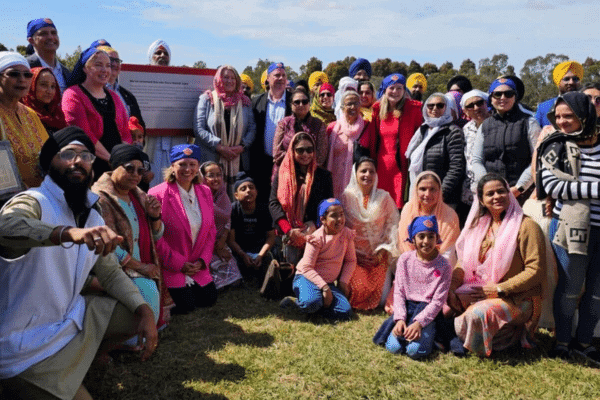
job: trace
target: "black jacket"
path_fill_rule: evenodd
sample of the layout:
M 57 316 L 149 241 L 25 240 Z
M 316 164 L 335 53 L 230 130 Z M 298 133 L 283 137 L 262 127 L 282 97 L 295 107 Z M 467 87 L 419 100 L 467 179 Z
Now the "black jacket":
M 318 207 L 319 203 L 323 200 L 333 197 L 332 173 L 317 166 L 303 220 L 303 222 L 312 221 L 316 226 Z M 269 202 L 269 208 L 275 227 L 278 227 L 277 221 L 282 218 L 287 219 L 286 214 L 282 207 L 282 206 L 277 197 L 278 181 L 278 175 L 276 175 L 272 184 Z
M 462 186 L 466 169 L 466 162 L 464 153 L 465 143 L 464 135 L 462 129 L 452 123 L 441 127 L 440 129 L 428 142 L 425 149 L 423 159 L 423 171 L 431 171 L 436 173 L 442 181 L 442 192 L 444 202 L 448 204 L 457 204 L 461 198 Z M 422 125 L 419 132 L 423 135 L 429 127 Z
M 132 93 L 123 87 L 119 85 L 118 89 L 126 104 L 129 107 L 130 115 L 137 117 L 137 118 L 145 131 L 146 126 L 142 116 L 140 108 L 136 98 Z
M 26 58 L 31 68 L 39 67 L 43 67 L 40 59 L 38 55 L 34 53 L 34 54 L 27 56 Z M 61 69 L 64 80 L 66 82 L 71 73 L 71 71 L 67 68 L 57 59 L 56 61 L 61 65 Z

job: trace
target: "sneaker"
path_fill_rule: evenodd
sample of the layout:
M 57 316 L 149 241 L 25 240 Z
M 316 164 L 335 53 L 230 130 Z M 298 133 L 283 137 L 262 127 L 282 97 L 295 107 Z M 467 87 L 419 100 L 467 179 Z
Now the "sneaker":
M 548 353 L 548 356 L 552 358 L 558 358 L 567 361 L 570 357 L 570 352 L 568 347 L 564 345 L 560 344 L 556 344 L 552 350 Z
M 596 366 L 596 367 L 600 367 L 600 353 L 595 347 L 591 345 L 585 348 L 580 344 L 576 342 L 571 344 L 571 352 Z
M 283 298 L 280 302 L 280 308 L 284 309 L 295 308 L 297 307 L 297 298 L 292 296 L 288 296 Z

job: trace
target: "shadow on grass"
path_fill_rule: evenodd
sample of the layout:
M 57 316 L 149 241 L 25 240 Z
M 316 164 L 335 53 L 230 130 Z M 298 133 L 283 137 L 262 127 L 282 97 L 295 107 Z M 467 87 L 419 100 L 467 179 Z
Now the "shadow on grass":
M 224 292 L 213 308 L 199 309 L 187 315 L 174 316 L 169 326 L 160 334 L 159 345 L 151 359 L 143 363 L 139 361 L 139 355 L 128 352 L 116 352 L 110 353 L 114 360 L 107 368 L 93 366 L 83 382 L 95 399 L 186 399 L 190 398 L 227 399 L 223 394 L 203 393 L 196 388 L 204 383 L 239 382 L 246 378 L 246 368 L 234 363 L 221 363 L 212 359 L 210 353 L 225 349 L 229 351 L 228 346 L 251 346 L 265 349 L 273 344 L 274 338 L 270 334 L 259 332 L 248 333 L 240 326 L 226 320 L 230 317 L 245 318 L 264 316 L 272 314 L 268 307 L 264 307 L 264 300 L 243 289 Z

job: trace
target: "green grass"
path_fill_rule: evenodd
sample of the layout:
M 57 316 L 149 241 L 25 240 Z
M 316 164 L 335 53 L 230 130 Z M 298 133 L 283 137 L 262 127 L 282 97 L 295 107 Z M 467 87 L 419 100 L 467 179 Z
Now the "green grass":
M 213 308 L 174 318 L 171 324 L 160 336 L 159 346 L 150 360 L 144 363 L 138 361 L 137 356 L 127 353 L 116 354 L 114 362 L 107 368 L 94 366 L 86 378 L 85 385 L 95 399 L 401 399 L 492 399 L 496 400 L 533 399 L 600 399 L 600 370 L 582 364 L 568 363 L 545 358 L 553 338 L 546 332 L 538 332 L 539 346 L 532 350 L 517 349 L 496 353 L 488 360 L 471 355 L 460 360 L 449 354 L 434 353 L 427 361 L 414 361 L 405 356 L 394 356 L 372 343 L 371 338 L 385 318 L 383 311 L 359 315 L 351 322 L 331 323 L 320 317 L 308 317 L 291 310 L 279 310 L 278 303 L 263 300 L 254 289 L 242 288 L 224 292 Z

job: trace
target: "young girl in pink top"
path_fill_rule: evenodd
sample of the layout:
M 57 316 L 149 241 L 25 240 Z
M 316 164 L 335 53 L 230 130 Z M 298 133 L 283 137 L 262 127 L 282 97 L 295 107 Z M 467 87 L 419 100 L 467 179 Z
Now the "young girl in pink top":
M 339 200 L 335 199 L 322 200 L 317 210 L 321 226 L 307 240 L 305 252 L 297 267 L 296 275 L 293 282 L 293 287 L 296 297 L 285 297 L 280 304 L 284 308 L 293 305 L 297 306 L 303 313 L 314 313 L 321 310 L 325 317 L 335 319 L 349 319 L 352 311 L 348 298 L 349 292 L 348 285 L 356 264 L 356 254 L 354 244 L 354 232 L 345 226 L 345 220 L 344 211 Z
M 431 353 L 435 335 L 435 319 L 442 309 L 446 301 L 451 280 L 452 269 L 447 259 L 440 255 L 437 247 L 440 237 L 438 231 L 437 220 L 435 216 L 421 216 L 415 218 L 408 228 L 410 241 L 415 245 L 416 249 L 402 254 L 397 263 L 396 277 L 394 285 L 394 315 L 387 319 L 372 340 L 377 344 L 385 345 L 388 351 L 394 354 L 405 352 L 409 357 L 416 359 L 424 357 Z

